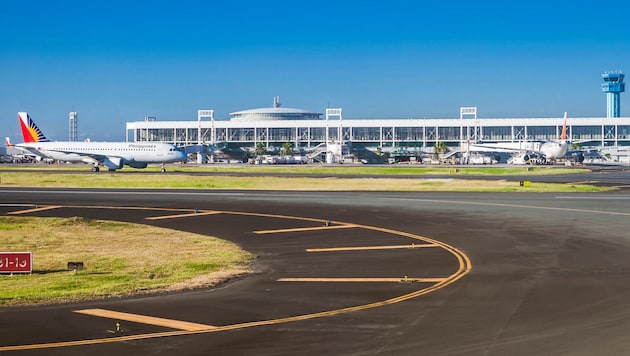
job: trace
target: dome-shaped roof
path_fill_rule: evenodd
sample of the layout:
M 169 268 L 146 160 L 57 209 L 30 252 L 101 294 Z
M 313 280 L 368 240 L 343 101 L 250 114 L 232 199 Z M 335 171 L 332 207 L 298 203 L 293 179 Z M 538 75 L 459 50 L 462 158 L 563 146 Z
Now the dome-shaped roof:
M 230 113 L 230 117 L 232 121 L 248 121 L 271 120 L 314 120 L 321 119 L 322 114 L 300 109 L 290 108 L 284 108 L 280 107 L 279 100 L 277 96 L 274 100 L 274 106 L 272 107 L 252 109 Z

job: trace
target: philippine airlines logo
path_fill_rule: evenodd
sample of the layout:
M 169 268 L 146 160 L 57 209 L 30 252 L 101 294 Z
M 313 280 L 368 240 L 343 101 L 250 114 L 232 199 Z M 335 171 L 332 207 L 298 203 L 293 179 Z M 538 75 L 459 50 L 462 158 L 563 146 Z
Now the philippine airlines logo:
M 21 111 L 18 115 L 19 118 L 24 141 L 25 142 L 47 142 L 48 140 L 42 132 L 37 126 L 27 113 Z

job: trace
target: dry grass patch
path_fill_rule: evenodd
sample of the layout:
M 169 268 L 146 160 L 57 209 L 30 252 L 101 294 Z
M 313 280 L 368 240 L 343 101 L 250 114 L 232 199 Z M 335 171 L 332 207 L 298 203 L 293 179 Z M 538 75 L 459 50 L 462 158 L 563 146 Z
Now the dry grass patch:
M 585 185 L 542 183 L 532 183 L 528 186 L 520 186 L 520 182 L 503 180 L 485 180 L 446 178 L 341 178 L 337 177 L 319 178 L 292 178 L 258 177 L 258 189 L 279 190 L 311 190 L 334 191 L 411 191 L 480 192 L 583 192 L 604 191 L 610 188 Z
M 453 178 L 443 179 L 432 178 L 428 174 L 426 178 L 372 178 L 314 177 L 238 176 L 223 175 L 193 176 L 179 173 L 173 174 L 117 174 L 113 173 L 87 174 L 48 174 L 23 172 L 19 173 L 4 172 L 0 175 L 2 186 L 65 187 L 94 188 L 111 188 L 220 189 L 269 190 L 309 190 L 332 191 L 495 191 L 524 191 L 528 192 L 541 191 L 569 192 L 588 191 L 603 191 L 611 188 L 572 185 L 544 183 L 533 184 L 529 187 L 520 187 L 519 182 L 500 180 L 457 179 L 455 174 Z
M 166 291 L 213 285 L 230 278 L 250 272 L 248 262 L 255 256 L 241 250 L 234 244 L 211 237 L 161 228 L 125 223 L 77 218 L 64 219 L 59 218 L 0 217 L 0 251 L 25 251 L 33 253 L 33 275 L 0 276 L 0 305 L 61 302 L 126 295 L 141 292 Z M 85 269 L 75 274 L 66 270 L 68 261 L 80 261 L 84 263 Z

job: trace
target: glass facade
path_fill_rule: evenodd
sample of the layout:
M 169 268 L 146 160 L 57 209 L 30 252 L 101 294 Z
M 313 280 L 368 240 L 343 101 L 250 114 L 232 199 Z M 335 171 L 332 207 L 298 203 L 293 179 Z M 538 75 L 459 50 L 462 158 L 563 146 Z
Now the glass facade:
M 518 141 L 524 140 L 527 138 L 526 135 L 525 126 L 514 126 L 512 129 L 512 139 Z
M 198 134 L 198 129 L 192 129 L 188 128 L 187 131 L 188 142 L 198 142 L 198 138 L 197 140 Z
M 228 142 L 254 142 L 254 129 L 244 128 L 228 128 Z
M 352 141 L 373 141 L 377 142 L 380 141 L 380 127 L 354 127 L 352 131 Z
M 281 112 L 277 113 L 267 112 L 239 113 L 241 112 L 231 114 L 231 118 L 239 120 L 266 120 L 291 120 L 289 119 L 298 120 L 307 120 L 320 119 L 321 114 L 317 113 L 295 112 L 296 113 L 288 112 Z
M 342 140 L 347 141 L 352 139 L 352 128 L 348 127 L 343 127 L 342 130 Z
M 575 140 L 602 140 L 602 126 L 573 126 L 571 132 L 571 138 Z
M 438 140 L 441 141 L 459 141 L 460 139 L 460 127 L 439 127 L 438 130 Z
M 296 138 L 295 133 L 295 128 L 270 128 L 269 131 L 269 141 L 286 143 L 284 142 L 294 142 Z
M 531 140 L 551 140 L 558 139 L 560 135 L 558 134 L 556 126 L 527 126 L 527 137 Z
M 136 141 L 162 142 L 175 142 L 175 129 L 171 128 L 165 129 L 151 129 L 142 129 L 137 131 L 136 137 L 137 137 Z
M 422 127 L 396 127 L 395 130 L 395 134 L 394 139 L 397 141 L 423 141 L 423 133 L 424 131 Z
M 330 141 L 338 141 L 339 139 L 339 131 L 337 127 L 329 127 L 328 130 L 328 137 Z M 324 140 L 325 142 L 325 137 Z
M 227 140 L 227 132 L 226 128 L 217 128 L 216 131 L 216 135 L 215 135 L 217 143 L 218 142 L 226 142 Z
M 156 127 L 155 122 L 137 122 L 132 132 L 134 141 L 170 142 L 180 145 L 195 144 L 200 141 L 198 136 L 201 131 L 201 142 L 211 143 L 214 137 L 215 143 L 233 143 L 241 147 L 254 147 L 258 141 L 270 146 L 281 145 L 287 142 L 293 143 L 295 147 L 312 147 L 325 142 L 327 138 L 332 141 L 344 140 L 354 142 L 358 145 L 369 147 L 408 146 L 430 146 L 440 140 L 452 146 L 458 144 L 462 140 L 490 142 L 511 142 L 527 140 L 554 140 L 559 138 L 562 130 L 562 125 L 523 125 L 515 118 L 513 124 L 499 125 L 495 124 L 484 126 L 482 121 L 473 125 L 452 125 L 460 120 L 448 120 L 452 124 L 440 126 L 435 124 L 425 125 L 425 120 L 410 120 L 408 125 L 387 125 L 387 120 L 356 120 L 344 120 L 342 127 L 340 121 L 332 120 L 328 124 L 322 120 L 306 122 L 300 126 L 295 120 L 263 127 L 264 123 L 257 122 L 258 127 L 243 125 L 231 125 L 228 120 L 212 127 L 190 127 L 198 123 L 182 122 L 167 122 L 175 127 Z M 630 122 L 626 119 L 620 124 L 604 122 L 600 119 L 589 121 L 582 119 L 580 124 L 568 125 L 567 130 L 570 139 L 582 141 L 594 145 L 630 145 Z M 394 120 L 397 124 L 406 123 L 402 120 Z
M 311 141 L 320 142 L 325 142 L 326 138 L 325 132 L 325 128 L 317 127 L 311 127 L 310 130 L 310 139 Z
M 309 133 L 309 128 L 305 127 L 300 127 L 302 128 L 298 128 L 297 135 L 298 136 L 297 141 L 303 142 L 304 141 L 308 142 L 309 140 L 310 142 Z
M 489 126 L 487 127 L 483 127 L 481 134 L 482 140 L 489 141 L 508 141 L 512 139 L 512 128 L 508 126 Z

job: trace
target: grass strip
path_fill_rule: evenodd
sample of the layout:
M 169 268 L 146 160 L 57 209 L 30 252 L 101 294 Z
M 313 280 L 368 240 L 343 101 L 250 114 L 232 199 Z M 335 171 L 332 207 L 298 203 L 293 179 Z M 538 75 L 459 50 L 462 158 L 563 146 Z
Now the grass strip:
M 0 275 L 0 306 L 67 302 L 160 291 L 167 291 L 214 285 L 226 279 L 250 272 L 248 264 L 255 256 L 242 250 L 232 243 L 212 237 L 144 225 L 77 218 L 0 217 L 0 251 L 33 252 L 33 274 Z M 75 273 L 66 269 L 69 261 L 84 263 L 84 269 Z
M 372 166 L 358 165 L 260 165 L 238 164 L 216 164 L 198 165 L 174 164 L 167 167 L 168 172 L 175 173 L 233 173 L 266 174 L 270 173 L 279 174 L 309 174 L 362 175 L 452 175 L 456 176 L 485 175 L 537 175 L 576 174 L 589 172 L 589 169 L 570 167 L 536 166 L 515 167 L 483 166 L 476 167 L 411 165 L 376 165 Z M 87 172 L 91 171 L 91 166 L 83 164 L 70 164 L 50 165 L 37 164 L 33 165 L 8 165 L 0 166 L 0 172 L 17 169 L 24 170 L 59 170 L 71 172 Z M 160 172 L 160 166 L 153 165 L 141 170 L 125 167 L 121 171 L 128 173 Z
M 509 192 L 589 192 L 611 190 L 609 188 L 578 184 L 532 183 L 528 186 L 520 186 L 520 182 L 503 180 L 439 178 L 364 178 L 324 177 L 289 177 L 267 176 L 196 175 L 178 174 L 123 174 L 111 173 L 83 174 L 61 173 L 51 174 L 24 172 L 1 172 L 0 177 L 0 187 L 45 187 L 68 188 L 145 188 L 168 189 L 233 189 L 256 190 L 289 190 L 296 191 L 303 190 L 326 191 L 444 191 Z

